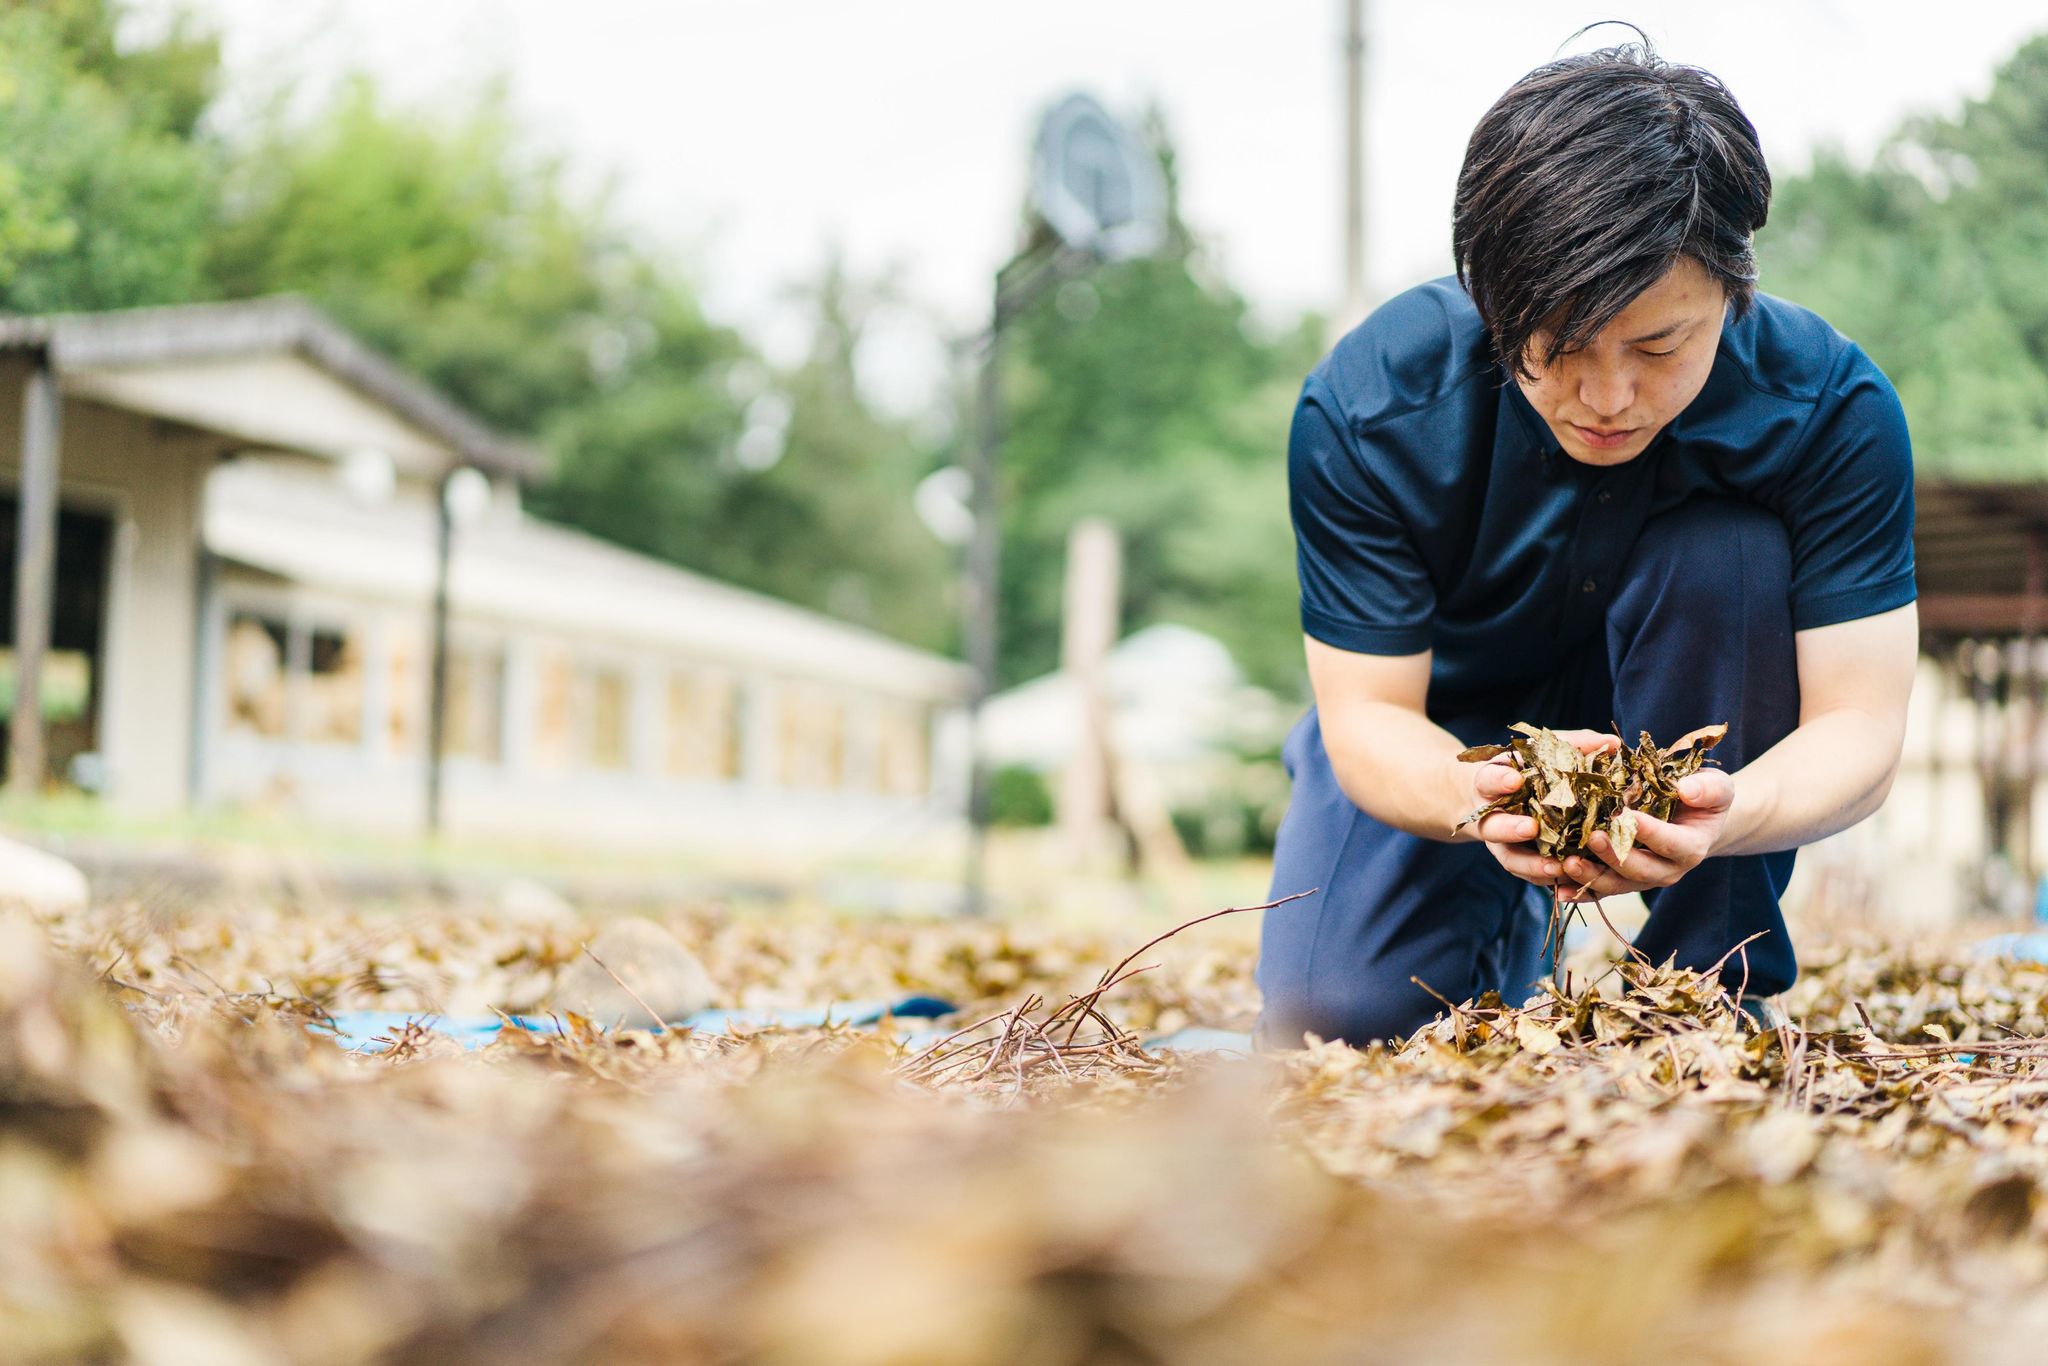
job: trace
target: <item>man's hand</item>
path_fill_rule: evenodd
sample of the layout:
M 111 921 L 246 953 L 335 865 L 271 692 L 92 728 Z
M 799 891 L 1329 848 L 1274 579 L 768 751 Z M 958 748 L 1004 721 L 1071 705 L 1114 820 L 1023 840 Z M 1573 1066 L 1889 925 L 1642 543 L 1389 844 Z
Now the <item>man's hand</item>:
M 1588 902 L 1609 896 L 1673 885 L 1712 853 L 1724 829 L 1736 790 L 1730 774 L 1708 767 L 1681 780 L 1678 785 L 1679 803 L 1669 821 L 1636 812 L 1637 841 L 1626 860 L 1616 860 L 1614 847 L 1605 832 L 1594 832 L 1588 844 L 1600 862 L 1580 857 L 1565 859 L 1563 872 L 1577 887 L 1560 893 L 1565 902 Z
M 1534 818 L 1497 811 L 1484 818 L 1473 828 L 1499 863 L 1513 875 L 1540 887 L 1551 888 L 1570 875 L 1559 860 L 1541 855 L 1533 842 L 1538 831 Z M 1524 780 L 1524 772 L 1514 765 L 1512 754 L 1503 754 L 1481 764 L 1466 766 L 1473 771 L 1474 810 L 1518 789 Z M 1608 752 L 1621 748 L 1619 736 L 1590 730 L 1558 731 L 1559 736 L 1587 755 Z M 1629 862 L 1633 871 L 1635 862 L 1633 853 Z

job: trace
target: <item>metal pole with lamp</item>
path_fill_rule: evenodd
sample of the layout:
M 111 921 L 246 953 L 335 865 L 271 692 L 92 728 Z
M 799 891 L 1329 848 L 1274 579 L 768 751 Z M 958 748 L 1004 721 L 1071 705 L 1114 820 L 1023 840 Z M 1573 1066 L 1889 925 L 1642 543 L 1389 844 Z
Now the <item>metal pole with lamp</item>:
M 1051 233 L 1033 235 L 1050 244 L 1029 247 L 997 273 L 989 327 L 981 338 L 976 433 L 969 470 L 972 523 L 965 562 L 964 637 L 972 677 L 968 702 L 969 838 L 963 881 L 963 909 L 972 916 L 987 912 L 986 838 L 989 821 L 989 775 L 982 744 L 983 711 L 995 687 L 999 654 L 1001 373 L 1004 328 L 1052 288 L 1098 263 L 1147 255 L 1164 242 L 1167 210 L 1164 174 L 1153 151 L 1089 95 L 1073 94 L 1056 104 L 1042 120 L 1034 150 L 1031 185 L 1035 218 Z
M 460 466 L 446 475 L 436 494 L 436 552 L 434 594 L 432 600 L 430 690 L 428 717 L 426 786 L 426 830 L 430 836 L 438 836 L 443 828 L 444 774 L 449 657 L 451 568 L 456 529 L 474 522 L 487 509 L 492 495 L 488 478 L 472 466 Z

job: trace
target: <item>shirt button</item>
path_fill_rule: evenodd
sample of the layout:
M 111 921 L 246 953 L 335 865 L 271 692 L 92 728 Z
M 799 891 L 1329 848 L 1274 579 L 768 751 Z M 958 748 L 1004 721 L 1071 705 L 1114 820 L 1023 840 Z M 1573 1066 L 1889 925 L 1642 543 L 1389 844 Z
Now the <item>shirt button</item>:
M 1599 586 L 1597 579 L 1589 576 L 1583 580 L 1580 586 L 1581 592 L 1585 594 L 1597 593 Z
M 1601 489 L 1596 496 L 1597 502 L 1603 505 L 1611 503 L 1613 496 L 1612 490 L 1608 489 Z

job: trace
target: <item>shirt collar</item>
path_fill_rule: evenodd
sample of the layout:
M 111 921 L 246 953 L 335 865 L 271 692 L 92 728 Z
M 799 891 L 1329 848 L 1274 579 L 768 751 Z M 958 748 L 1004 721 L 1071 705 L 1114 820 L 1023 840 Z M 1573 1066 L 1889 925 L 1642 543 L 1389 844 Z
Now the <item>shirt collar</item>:
M 1547 476 L 1555 477 L 1565 473 L 1566 457 L 1550 428 L 1525 397 L 1505 363 L 1498 363 L 1495 370 L 1497 381 L 1503 391 L 1504 401 L 1517 417 L 1529 449 L 1538 454 Z

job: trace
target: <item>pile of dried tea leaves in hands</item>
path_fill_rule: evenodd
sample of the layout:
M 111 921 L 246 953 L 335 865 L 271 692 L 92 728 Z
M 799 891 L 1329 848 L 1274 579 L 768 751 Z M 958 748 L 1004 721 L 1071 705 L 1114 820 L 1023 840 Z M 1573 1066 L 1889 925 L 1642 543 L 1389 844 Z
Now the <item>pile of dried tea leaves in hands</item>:
M 1529 817 L 1536 823 L 1535 847 L 1548 858 L 1595 857 L 1589 843 L 1596 830 L 1609 836 L 1617 862 L 1625 861 L 1636 844 L 1638 812 L 1664 821 L 1678 802 L 1678 783 L 1710 761 L 1706 753 L 1726 735 L 1726 723 L 1694 729 L 1668 748 L 1659 747 L 1646 731 L 1632 749 L 1624 744 L 1589 755 L 1552 730 L 1521 722 L 1508 727 L 1521 737 L 1506 743 L 1472 746 L 1457 756 L 1464 762 L 1486 762 L 1509 754 L 1525 777 L 1520 786 L 1469 815 L 1453 829 L 1453 834 L 1497 811 Z

